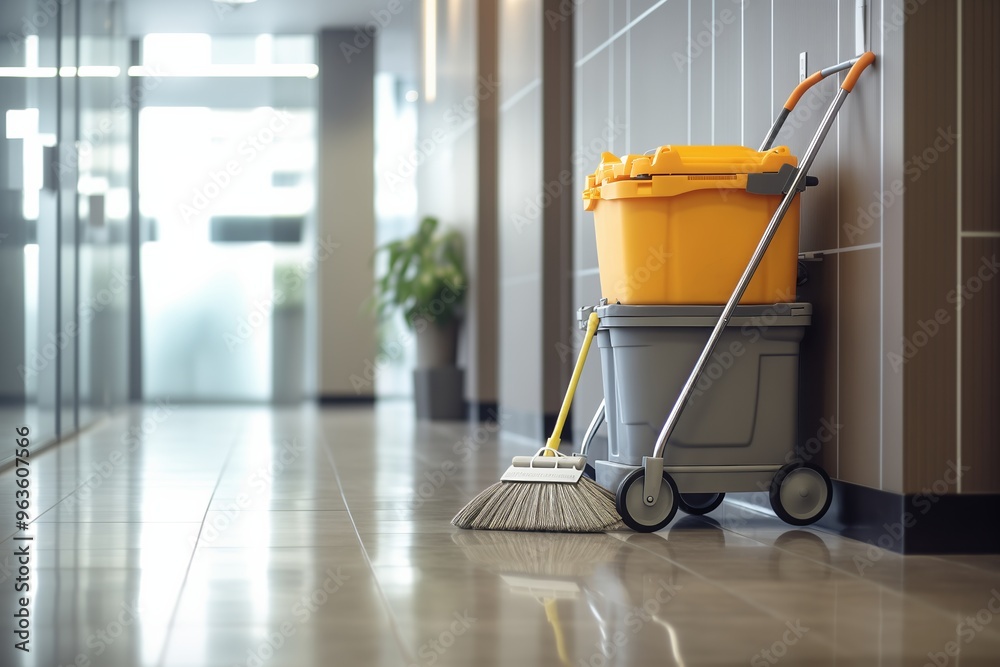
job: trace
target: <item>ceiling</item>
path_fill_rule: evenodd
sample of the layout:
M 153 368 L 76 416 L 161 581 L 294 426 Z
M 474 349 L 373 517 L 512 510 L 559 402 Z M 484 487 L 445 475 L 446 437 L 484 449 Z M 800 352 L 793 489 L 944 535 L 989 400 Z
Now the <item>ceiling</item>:
M 314 34 L 325 28 L 351 28 L 373 23 L 380 16 L 385 24 L 379 30 L 378 67 L 380 71 L 395 72 L 405 77 L 411 76 L 416 58 L 416 29 L 420 0 L 280 0 L 258 0 L 251 4 L 234 8 L 208 0 L 124 0 L 125 33 L 130 36 L 140 36 L 152 33 L 199 33 L 236 35 L 259 34 Z M 389 6 L 400 7 L 395 16 L 388 11 Z
M 346 27 L 363 24 L 374 19 L 372 13 L 386 10 L 388 0 L 258 0 L 252 4 L 234 8 L 208 0 L 124 0 L 126 34 L 136 36 L 157 32 L 192 32 L 218 34 L 293 33 L 313 33 L 324 27 Z M 402 6 L 413 5 L 413 0 L 402 0 Z

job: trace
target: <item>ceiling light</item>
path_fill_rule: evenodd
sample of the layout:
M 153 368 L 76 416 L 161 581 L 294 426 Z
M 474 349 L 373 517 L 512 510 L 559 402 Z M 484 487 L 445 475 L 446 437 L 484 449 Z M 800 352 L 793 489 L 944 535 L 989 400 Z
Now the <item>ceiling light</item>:
M 39 67 L 0 67 L 0 77 L 6 78 L 10 77 L 25 78 L 51 78 L 57 76 L 59 70 L 55 67 Z
M 214 64 L 161 70 L 155 67 L 137 66 L 129 67 L 127 72 L 130 77 L 187 77 L 194 78 L 217 77 L 302 77 L 312 79 L 318 75 L 319 67 L 315 64 Z

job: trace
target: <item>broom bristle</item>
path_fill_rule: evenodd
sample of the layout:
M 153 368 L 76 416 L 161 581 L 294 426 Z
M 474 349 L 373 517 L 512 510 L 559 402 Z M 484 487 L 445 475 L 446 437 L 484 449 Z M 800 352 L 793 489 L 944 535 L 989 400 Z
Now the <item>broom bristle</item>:
M 616 509 L 614 495 L 588 478 L 584 477 L 577 483 L 527 482 L 498 482 L 485 490 L 468 503 L 452 520 L 452 524 L 460 528 L 481 530 L 568 532 L 575 533 L 601 532 L 621 527 L 621 519 Z

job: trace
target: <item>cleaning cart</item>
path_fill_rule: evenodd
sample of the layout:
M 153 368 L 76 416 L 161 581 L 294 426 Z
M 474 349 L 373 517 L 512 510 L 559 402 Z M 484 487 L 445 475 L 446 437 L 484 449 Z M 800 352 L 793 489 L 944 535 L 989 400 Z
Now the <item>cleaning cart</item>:
M 606 153 L 583 194 L 586 209 L 594 212 L 602 293 L 601 304 L 580 310 L 581 323 L 599 319 L 596 335 L 602 363 L 605 397 L 583 439 L 583 456 L 601 423 L 608 424 L 608 457 L 586 468 L 599 484 L 615 494 L 616 508 L 627 526 L 649 533 L 667 525 L 678 510 L 701 515 L 718 507 L 726 492 L 767 491 L 775 514 L 792 525 L 809 525 L 823 516 L 832 501 L 832 483 L 822 467 L 796 456 L 798 346 L 811 322 L 811 305 L 795 302 L 800 192 L 816 181 L 806 176 L 845 99 L 875 55 L 868 53 L 811 75 L 794 90 L 758 150 L 728 146 L 662 146 L 651 154 L 619 157 Z M 771 148 L 776 135 L 802 95 L 824 77 L 849 70 L 800 162 L 784 147 Z

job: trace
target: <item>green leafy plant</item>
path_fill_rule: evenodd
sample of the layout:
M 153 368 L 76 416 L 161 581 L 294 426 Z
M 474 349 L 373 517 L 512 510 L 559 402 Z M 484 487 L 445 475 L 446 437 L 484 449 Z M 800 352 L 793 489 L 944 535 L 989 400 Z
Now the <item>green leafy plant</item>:
M 417 321 L 422 319 L 444 325 L 459 318 L 467 284 L 463 253 L 463 238 L 457 231 L 438 232 L 438 220 L 433 217 L 426 217 L 421 220 L 416 232 L 408 237 L 387 243 L 376 250 L 376 257 L 381 253 L 387 253 L 386 271 L 377 279 L 374 307 L 381 318 L 396 310 L 401 310 L 409 327 L 414 328 Z

